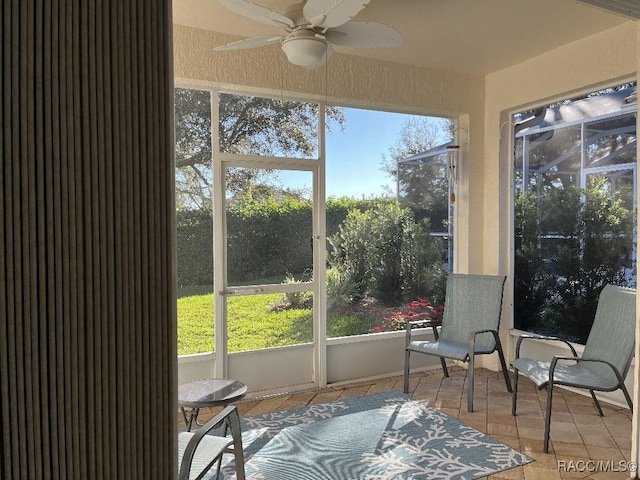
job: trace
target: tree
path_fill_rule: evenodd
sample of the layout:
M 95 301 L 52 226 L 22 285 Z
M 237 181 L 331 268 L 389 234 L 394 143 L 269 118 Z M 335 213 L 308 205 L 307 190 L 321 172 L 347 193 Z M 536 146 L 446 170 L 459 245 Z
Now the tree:
M 221 152 L 269 156 L 278 155 L 305 158 L 313 156 L 317 151 L 318 104 L 243 95 L 223 93 L 219 95 L 219 135 Z M 178 209 L 199 209 L 211 211 L 212 161 L 211 126 L 212 104 L 210 91 L 176 88 L 175 94 L 176 170 L 176 203 Z M 246 191 L 249 186 L 259 186 L 273 180 L 273 172 L 254 169 L 233 169 L 227 169 L 226 188 L 232 195 Z M 334 125 L 344 128 L 345 116 L 339 107 L 326 107 L 327 129 Z
M 586 188 L 550 186 L 517 194 L 515 208 L 516 249 L 515 254 L 515 326 L 520 329 L 557 336 L 584 344 L 592 324 L 600 292 L 606 284 L 628 285 L 631 280 L 628 275 L 635 270 L 633 255 L 634 227 L 632 191 L 627 188 L 613 191 L 609 178 L 592 176 Z
M 399 194 L 401 205 L 412 210 L 417 220 L 429 217 L 434 230 L 439 231 L 446 226 L 448 219 L 448 181 L 445 168 L 441 165 L 401 165 L 398 169 L 398 162 L 415 154 L 420 153 L 445 142 L 451 138 L 454 125 L 453 120 L 428 117 L 408 117 L 403 125 L 400 136 L 394 144 L 389 147 L 389 156 L 383 155 L 382 169 L 394 178 L 398 178 L 400 189 Z
M 430 235 L 429 221 L 425 219 L 416 223 L 410 210 L 402 208 L 395 203 L 381 202 L 366 211 L 354 209 L 349 212 L 344 222 L 339 225 L 338 232 L 329 238 L 332 249 L 329 253 L 329 263 L 332 268 L 346 275 L 354 286 L 353 291 L 360 296 L 372 296 L 388 305 L 397 305 L 403 301 L 409 301 L 421 296 L 433 298 L 441 285 L 440 279 L 444 278 L 441 257 L 442 246 L 441 239 Z
M 201 90 L 183 89 L 177 88 L 175 92 L 175 144 L 176 180 L 176 206 L 178 210 L 211 210 L 212 155 L 211 134 L 211 111 L 210 92 Z

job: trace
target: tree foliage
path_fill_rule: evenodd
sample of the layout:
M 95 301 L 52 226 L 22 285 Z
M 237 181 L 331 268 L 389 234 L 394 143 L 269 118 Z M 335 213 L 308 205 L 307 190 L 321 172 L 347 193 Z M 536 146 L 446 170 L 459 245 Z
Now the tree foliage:
M 632 202 L 630 189 L 617 190 L 617 196 L 613 196 L 606 178 L 591 177 L 587 189 L 546 186 L 537 191 L 531 190 L 516 197 L 515 326 L 524 330 L 561 336 L 584 344 L 591 328 L 600 291 L 606 284 L 629 285 L 629 274 L 635 267 L 632 262 L 633 240 L 633 209 L 628 207 Z
M 412 212 L 401 208 L 396 203 L 380 203 L 373 208 L 363 211 L 354 209 L 349 212 L 346 219 L 339 227 L 338 232 L 329 239 L 332 248 L 329 256 L 330 266 L 347 273 L 349 278 L 357 285 L 358 293 L 362 296 L 372 296 L 385 303 L 393 305 L 422 296 L 431 297 L 439 291 L 441 286 L 440 281 L 445 276 L 441 258 L 443 245 L 440 238 L 431 236 L 428 219 L 415 223 Z
M 441 164 L 433 165 L 414 165 L 398 164 L 399 161 L 432 148 L 447 141 L 452 137 L 454 125 L 453 121 L 449 119 L 438 119 L 430 117 L 408 117 L 403 126 L 399 137 L 394 144 L 390 146 L 388 156 L 383 156 L 382 169 L 395 179 L 399 172 L 399 195 L 402 206 L 409 208 L 413 211 L 417 219 L 428 217 L 434 230 L 439 232 L 446 228 L 446 223 L 448 219 L 448 181 L 445 168 Z
M 318 105 L 314 103 L 295 102 L 262 97 L 223 93 L 219 95 L 219 147 L 221 152 L 256 155 L 274 155 L 307 158 L 314 156 L 318 148 Z M 211 211 L 212 165 L 212 110 L 211 91 L 177 88 L 175 92 L 176 180 L 176 201 L 178 209 L 198 209 Z M 256 169 L 245 169 L 229 168 L 227 172 L 226 183 L 227 191 L 232 195 L 243 192 L 251 185 L 258 186 L 273 180 L 273 172 L 261 172 Z M 335 127 L 344 128 L 345 118 L 340 107 L 326 107 L 327 128 Z

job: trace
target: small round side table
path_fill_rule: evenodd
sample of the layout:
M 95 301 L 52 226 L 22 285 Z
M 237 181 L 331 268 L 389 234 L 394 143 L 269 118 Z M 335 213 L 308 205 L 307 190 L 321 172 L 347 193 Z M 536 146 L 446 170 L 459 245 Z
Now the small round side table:
M 178 387 L 178 402 L 187 431 L 190 431 L 194 423 L 199 426 L 197 419 L 200 409 L 207 407 L 225 406 L 241 399 L 247 394 L 247 386 L 240 381 L 232 379 L 219 379 L 213 378 L 193 381 L 182 384 Z

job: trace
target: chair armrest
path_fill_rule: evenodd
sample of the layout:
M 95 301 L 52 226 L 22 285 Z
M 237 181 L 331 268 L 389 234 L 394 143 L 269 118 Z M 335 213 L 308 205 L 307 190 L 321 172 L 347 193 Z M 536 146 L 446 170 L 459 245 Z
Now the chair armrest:
M 497 334 L 497 331 L 493 329 L 487 329 L 483 330 L 479 330 L 470 332 L 470 336 L 476 336 L 477 334 L 486 333 L 491 333 L 495 335 Z
M 499 341 L 498 332 L 493 329 L 486 329 L 480 330 L 470 332 L 469 337 L 469 356 L 475 351 L 475 339 L 477 335 L 485 333 L 490 333 L 494 336 L 495 345 L 498 345 Z
M 433 331 L 434 337 L 437 341 L 439 336 L 438 334 L 437 327 L 441 325 L 442 321 L 434 321 L 423 319 L 421 320 L 407 320 L 405 323 L 405 348 L 408 347 L 411 340 L 411 331 L 415 328 L 426 328 L 431 327 Z
M 208 421 L 200 428 L 196 431 L 189 441 L 185 449 L 180 466 L 180 472 L 187 472 L 187 476 L 190 470 L 194 455 L 198 445 L 205 435 L 225 421 L 228 420 L 230 424 L 232 434 L 235 440 L 236 434 L 239 430 L 239 416 L 237 411 L 237 407 L 232 405 L 226 407 L 219 413 Z
M 421 320 L 411 320 L 406 322 L 407 326 L 411 328 L 411 329 L 416 328 L 425 328 L 432 327 L 430 328 L 441 326 L 441 321 L 437 320 L 428 320 L 425 319 Z
M 547 341 L 554 341 L 564 343 L 571 351 L 574 357 L 578 357 L 577 353 L 574 346 L 568 341 L 558 337 L 550 336 L 533 335 L 529 334 L 524 334 L 519 336 L 516 346 L 515 358 L 517 359 L 520 358 L 520 350 L 523 340 L 527 339 L 531 339 Z
M 613 371 L 620 385 L 624 381 L 618 369 L 611 363 L 605 360 L 598 359 L 592 358 L 585 358 L 577 356 L 562 356 L 558 355 L 554 356 L 550 365 L 549 374 L 549 380 L 553 382 L 553 374 L 555 370 L 557 362 L 560 360 L 567 361 L 585 362 L 596 363 L 601 363 L 606 365 L 610 367 Z

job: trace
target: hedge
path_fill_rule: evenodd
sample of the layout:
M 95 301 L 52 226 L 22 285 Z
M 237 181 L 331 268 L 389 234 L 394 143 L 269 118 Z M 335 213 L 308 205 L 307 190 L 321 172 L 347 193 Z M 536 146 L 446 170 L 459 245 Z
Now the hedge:
M 310 202 L 288 199 L 277 201 L 272 199 L 267 201 L 248 201 L 231 204 L 227 211 L 228 251 L 228 262 L 229 282 L 234 285 L 244 281 L 276 277 L 283 279 L 289 274 L 298 274 L 312 271 L 312 236 L 311 223 L 312 207 Z M 213 281 L 213 217 L 211 212 L 191 211 L 178 211 L 177 216 L 177 266 L 178 286 L 211 285 Z M 385 199 L 355 199 L 344 197 L 327 199 L 326 213 L 327 237 L 331 236 L 338 232 L 339 226 L 346 218 L 350 210 L 364 211 L 393 201 Z

